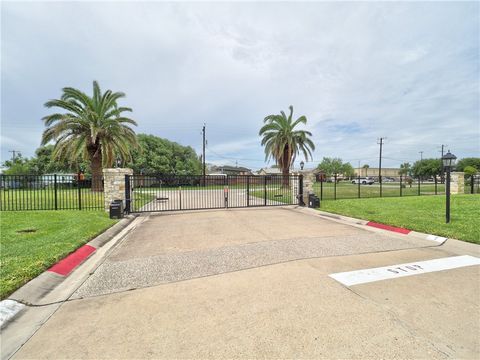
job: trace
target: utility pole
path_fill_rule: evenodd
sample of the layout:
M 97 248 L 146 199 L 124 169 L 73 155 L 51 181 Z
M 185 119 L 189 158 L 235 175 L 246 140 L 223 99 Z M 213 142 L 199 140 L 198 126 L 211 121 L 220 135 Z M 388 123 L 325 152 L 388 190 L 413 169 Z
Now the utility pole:
M 379 158 L 379 174 L 380 192 L 380 198 L 382 195 L 382 178 L 381 174 L 382 164 L 382 149 L 384 142 L 384 140 L 387 138 L 383 138 L 381 137 L 376 143 L 380 145 Z
M 12 151 L 8 151 L 12 153 L 12 162 L 14 162 L 16 158 L 16 156 L 17 152 L 19 156 L 20 154 L 21 156 L 20 151 L 16 150 L 10 150 Z
M 206 143 L 205 130 L 205 122 L 202 130 L 203 138 L 203 149 L 202 162 L 203 162 L 202 166 L 203 182 L 203 183 L 205 187 L 206 174 L 206 170 L 205 151 Z

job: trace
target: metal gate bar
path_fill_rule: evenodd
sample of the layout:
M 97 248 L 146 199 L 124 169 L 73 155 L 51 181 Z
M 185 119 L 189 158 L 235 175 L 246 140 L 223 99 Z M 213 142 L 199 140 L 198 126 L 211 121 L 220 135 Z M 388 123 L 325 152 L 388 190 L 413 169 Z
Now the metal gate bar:
M 260 206 L 280 206 L 298 204 L 299 187 L 301 175 L 268 175 L 264 176 L 250 175 L 172 175 L 167 174 L 141 175 L 135 174 L 126 176 L 125 182 L 126 200 L 126 212 L 148 212 L 171 211 L 251 207 Z

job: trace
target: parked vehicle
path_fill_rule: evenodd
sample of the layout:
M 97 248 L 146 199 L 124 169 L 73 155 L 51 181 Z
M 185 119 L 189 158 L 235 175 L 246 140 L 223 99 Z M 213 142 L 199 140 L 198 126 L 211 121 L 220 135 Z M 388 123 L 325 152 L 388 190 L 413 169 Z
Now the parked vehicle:
M 375 181 L 371 178 L 367 177 L 361 177 L 352 180 L 352 184 L 360 184 L 358 183 L 365 185 L 370 185 L 374 184 Z
M 383 180 L 381 181 L 386 182 L 395 182 L 395 179 L 390 177 L 385 177 L 381 179 Z

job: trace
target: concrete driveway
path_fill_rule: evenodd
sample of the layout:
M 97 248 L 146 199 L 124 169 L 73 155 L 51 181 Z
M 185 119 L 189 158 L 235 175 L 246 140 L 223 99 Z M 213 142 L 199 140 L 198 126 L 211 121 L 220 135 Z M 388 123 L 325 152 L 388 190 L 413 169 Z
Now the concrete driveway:
M 252 187 L 249 192 L 245 189 L 231 188 L 223 188 L 194 190 L 196 189 L 148 189 L 142 188 L 133 192 L 131 203 L 132 208 L 142 212 L 149 212 L 179 210 L 210 209 L 239 208 L 246 207 L 282 205 L 289 204 L 295 204 L 299 201 L 287 190 L 276 187 L 267 187 L 266 190 L 270 197 L 264 198 L 263 187 Z M 143 205 L 142 196 L 153 196 L 153 200 Z M 257 192 L 258 196 L 251 195 L 252 192 Z
M 478 246 L 450 241 L 441 246 L 426 240 L 348 225 L 290 208 L 263 208 L 162 214 L 152 215 L 114 247 L 85 281 L 77 285 L 73 294 L 13 357 L 18 359 L 37 358 L 356 358 L 477 358 L 480 352 L 479 265 L 468 266 L 346 286 L 330 276 L 337 273 L 417 262 L 421 264 L 458 255 L 479 255 Z

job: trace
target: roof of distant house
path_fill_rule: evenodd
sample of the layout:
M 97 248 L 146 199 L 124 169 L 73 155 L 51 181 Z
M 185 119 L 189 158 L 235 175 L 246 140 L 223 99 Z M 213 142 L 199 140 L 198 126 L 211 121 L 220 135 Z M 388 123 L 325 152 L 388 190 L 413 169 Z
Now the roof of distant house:
M 241 167 L 225 165 L 218 165 L 220 166 L 215 166 L 211 168 L 215 170 L 232 171 L 249 172 L 252 170 L 244 167 Z
M 281 174 L 282 172 L 280 168 L 272 167 L 270 168 L 261 168 L 258 172 L 259 174 L 262 170 L 263 171 L 268 174 Z

